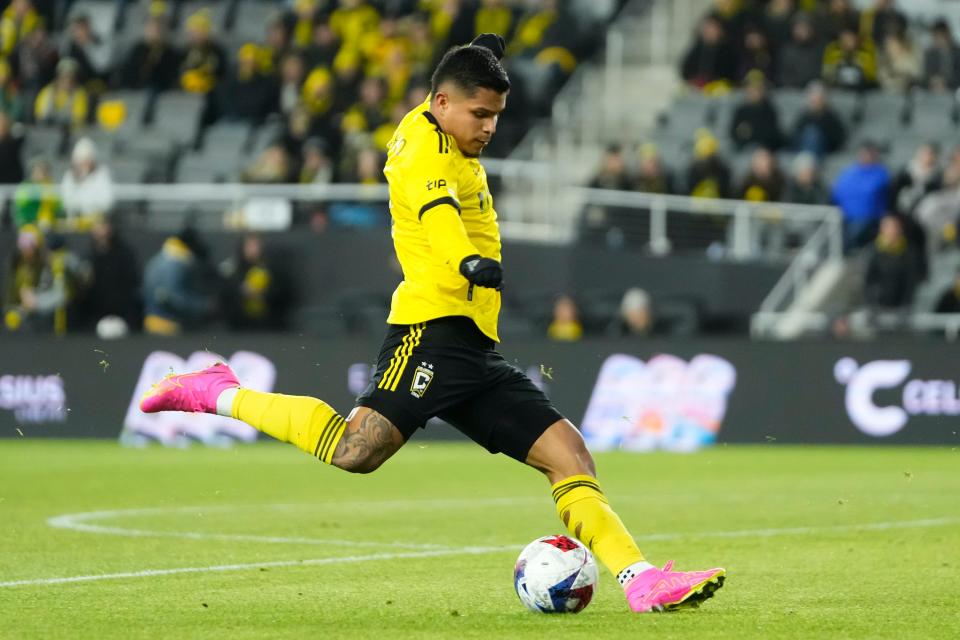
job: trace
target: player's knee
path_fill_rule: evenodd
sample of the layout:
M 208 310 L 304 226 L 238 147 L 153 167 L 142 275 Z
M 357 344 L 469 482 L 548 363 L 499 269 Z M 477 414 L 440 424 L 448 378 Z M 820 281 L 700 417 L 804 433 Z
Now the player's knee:
M 371 457 L 362 458 L 353 458 L 346 460 L 336 462 L 338 467 L 348 472 L 356 474 L 368 474 L 374 472 L 383 464 L 383 459 Z

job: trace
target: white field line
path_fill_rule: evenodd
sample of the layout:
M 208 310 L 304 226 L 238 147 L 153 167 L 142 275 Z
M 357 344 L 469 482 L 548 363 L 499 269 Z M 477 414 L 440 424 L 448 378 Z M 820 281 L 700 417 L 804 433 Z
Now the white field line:
M 168 531 L 97 525 L 89 522 L 109 519 L 177 513 L 202 515 L 206 512 L 230 512 L 249 509 L 288 509 L 348 507 L 352 509 L 373 507 L 379 510 L 391 507 L 409 508 L 415 506 L 430 508 L 442 508 L 468 505 L 476 507 L 516 505 L 532 502 L 544 502 L 544 498 L 499 498 L 468 500 L 429 500 L 417 501 L 409 500 L 321 503 L 307 505 L 299 504 L 251 505 L 219 505 L 208 507 L 162 507 L 96 511 L 61 515 L 48 518 L 47 523 L 50 527 L 79 531 L 88 533 L 134 537 L 161 537 L 200 540 L 208 540 L 286 544 L 334 545 L 353 547 L 388 547 L 412 549 L 451 549 L 448 545 L 420 543 L 362 541 L 326 538 L 270 536 L 246 534 L 229 534 L 186 531 Z
M 106 580 L 162 576 L 189 573 L 202 573 L 299 566 L 309 566 L 413 558 L 427 558 L 456 555 L 470 555 L 520 550 L 522 544 L 486 547 L 439 548 L 429 550 L 355 556 L 318 558 L 314 559 L 159 569 L 153 569 L 130 572 L 19 580 L 0 582 L 0 588 L 23 586 L 49 585 Z M 728 531 L 714 531 L 652 534 L 639 537 L 644 541 L 663 541 L 689 539 L 769 537 L 787 535 L 807 535 L 816 533 L 868 531 L 883 531 L 896 529 L 923 528 L 960 524 L 960 516 L 901 521 L 891 521 L 845 525 L 751 529 Z M 122 515 L 198 510 L 194 508 L 143 509 L 89 512 L 85 514 L 70 514 L 49 519 L 56 520 L 72 516 L 116 517 Z M 126 530 L 118 528 L 105 528 L 115 535 L 127 535 Z M 133 530 L 135 536 L 151 534 L 144 530 Z M 217 536 L 230 534 L 202 534 L 193 535 Z M 231 507 L 218 507 L 218 510 L 225 510 Z M 370 543 L 375 545 L 386 546 L 380 543 Z M 154 532 L 160 534 L 175 532 Z
M 265 568 L 277 568 L 365 562 L 369 561 L 440 557 L 439 556 L 481 554 L 516 550 L 516 545 L 493 547 L 467 547 L 415 552 L 376 554 L 356 556 L 317 558 L 313 559 L 205 566 L 164 569 L 153 569 L 129 572 L 8 581 L 0 583 L 0 588 L 37 585 L 50 585 L 107 580 L 163 576 L 180 574 L 235 571 Z

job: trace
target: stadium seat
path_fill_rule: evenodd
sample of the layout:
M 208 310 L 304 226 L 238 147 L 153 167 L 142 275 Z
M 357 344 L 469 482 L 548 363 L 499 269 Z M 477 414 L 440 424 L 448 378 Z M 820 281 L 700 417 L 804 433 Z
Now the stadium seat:
M 254 128 L 249 124 L 237 122 L 219 122 L 210 126 L 204 131 L 203 140 L 203 149 L 208 151 L 215 150 L 218 154 L 240 156 L 246 148 L 254 132 Z
M 168 135 L 172 141 L 181 146 L 192 146 L 195 142 L 200 127 L 205 97 L 200 95 L 183 92 L 167 92 L 158 97 L 152 121 L 153 130 Z
M 236 18 L 231 33 L 231 39 L 238 41 L 249 41 L 258 42 L 262 41 L 266 30 L 266 26 L 271 19 L 282 12 L 282 7 L 277 4 L 255 0 L 242 0 L 237 6 Z
M 144 158 L 135 156 L 117 156 L 110 160 L 109 165 L 114 182 L 125 184 L 138 184 L 145 181 L 149 168 L 149 161 Z
M 125 109 L 125 117 L 123 122 L 116 130 L 117 135 L 134 135 L 141 130 L 147 116 L 148 106 L 150 99 L 148 92 L 144 90 L 120 90 L 107 92 L 100 97 L 100 103 L 112 101 L 123 102 Z
M 26 134 L 23 149 L 23 158 L 28 161 L 34 157 L 41 156 L 49 159 L 69 151 L 68 147 L 64 145 L 64 133 L 62 128 L 48 126 L 36 125 L 29 128 Z

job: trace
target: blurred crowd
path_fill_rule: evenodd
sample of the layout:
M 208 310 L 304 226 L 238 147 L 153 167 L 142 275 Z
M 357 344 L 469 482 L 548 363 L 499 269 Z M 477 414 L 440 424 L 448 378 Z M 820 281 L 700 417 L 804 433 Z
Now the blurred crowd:
M 805 88 L 811 81 L 821 80 L 832 87 L 855 90 L 879 88 L 900 93 L 918 85 L 937 92 L 951 91 L 960 86 L 960 51 L 947 21 L 940 20 L 929 26 L 926 34 L 913 27 L 895 0 L 873 0 L 867 9 L 857 10 L 852 0 L 716 0 L 712 9 L 701 21 L 696 35 L 682 62 L 681 73 L 686 82 L 707 92 L 722 92 L 741 84 L 752 71 L 760 72 L 776 87 Z M 920 43 L 922 35 L 927 35 L 925 47 Z
M 137 254 L 111 221 L 105 218 L 94 223 L 84 250 L 71 250 L 62 234 L 44 231 L 32 224 L 23 225 L 17 232 L 16 247 L 11 256 L 3 303 L 5 330 L 63 335 L 69 332 L 94 332 L 103 339 L 121 338 L 131 333 L 171 336 L 194 330 L 219 326 L 238 331 L 279 330 L 285 329 L 294 299 L 294 287 L 280 260 L 269 250 L 262 235 L 246 234 L 239 239 L 235 254 L 215 265 L 210 259 L 208 242 L 190 226 L 168 237 L 142 268 Z
M 143 92 L 148 96 L 142 124 L 149 125 L 158 96 L 169 92 L 202 96 L 201 131 L 192 146 L 203 145 L 203 129 L 214 123 L 237 123 L 276 132 L 248 163 L 226 179 L 265 183 L 380 182 L 384 147 L 402 116 L 426 98 L 434 64 L 451 45 L 469 42 L 478 32 L 498 32 L 508 40 L 506 64 L 514 82 L 507 109 L 488 154 L 507 153 L 527 130 L 531 120 L 547 113 L 555 93 L 579 62 L 602 41 L 602 31 L 575 18 L 560 0 L 287 0 L 211 0 L 205 8 L 180 0 L 116 0 L 115 21 L 106 25 L 68 0 L 5 0 L 0 3 L 0 184 L 54 184 L 62 177 L 50 174 L 50 155 L 97 155 L 91 141 L 78 145 L 86 132 L 116 131 L 132 115 L 116 91 Z M 45 225 L 85 218 L 111 211 L 112 198 L 75 208 L 71 194 L 64 193 L 62 207 L 46 206 L 34 221 L 14 216 L 15 222 Z M 60 128 L 64 133 L 46 158 L 23 158 L 24 141 L 37 126 Z M 61 180 L 85 181 L 73 166 Z M 109 179 L 110 158 L 104 158 L 99 171 Z
M 912 23 L 895 0 L 873 0 L 865 10 L 857 10 L 851 0 L 717 0 L 701 21 L 679 69 L 689 92 L 708 97 L 707 103 L 729 106 L 728 119 L 706 112 L 714 127 L 702 126 L 692 136 L 688 153 L 665 153 L 655 133 L 649 140 L 628 148 L 619 142 L 608 147 L 590 186 L 597 188 L 799 205 L 835 205 L 842 211 L 844 252 L 863 264 L 862 304 L 874 311 L 909 309 L 920 286 L 928 277 L 932 257 L 957 246 L 960 217 L 960 146 L 955 133 L 957 109 L 953 95 L 960 87 L 960 50 L 948 22 L 940 18 L 931 24 Z M 912 155 L 904 160 L 892 158 L 886 141 L 857 130 L 878 113 L 863 113 L 872 93 L 892 96 L 885 106 L 898 112 L 884 115 L 883 121 L 908 128 L 915 93 L 946 96 L 939 114 L 944 126 L 938 139 L 914 143 Z M 584 211 L 581 236 L 613 247 L 623 243 L 624 229 L 636 224 L 649 226 L 649 213 L 640 221 L 636 211 L 591 207 Z M 781 94 L 801 102 L 786 122 L 777 101 Z M 713 239 L 719 244 L 727 241 L 726 223 L 715 219 Z M 952 285 L 936 309 L 947 310 L 960 287 Z M 669 112 L 660 129 L 669 129 Z M 673 230 L 684 223 L 670 219 Z M 845 97 L 843 110 L 834 102 Z M 783 226 L 774 214 L 772 226 Z M 898 132 L 881 131 L 888 139 Z

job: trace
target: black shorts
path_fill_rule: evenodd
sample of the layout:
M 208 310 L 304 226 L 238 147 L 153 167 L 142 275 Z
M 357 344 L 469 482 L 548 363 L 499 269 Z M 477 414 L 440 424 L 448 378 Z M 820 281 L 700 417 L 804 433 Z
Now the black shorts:
M 523 463 L 533 444 L 546 429 L 562 417 L 542 391 L 537 388 L 523 372 L 508 363 L 495 349 L 495 342 L 483 334 L 471 319 L 464 317 L 445 317 L 413 325 L 390 325 L 379 356 L 374 377 L 357 401 L 357 405 L 371 408 L 392 422 L 407 440 L 434 415 L 447 422 L 492 453 L 502 452 Z

